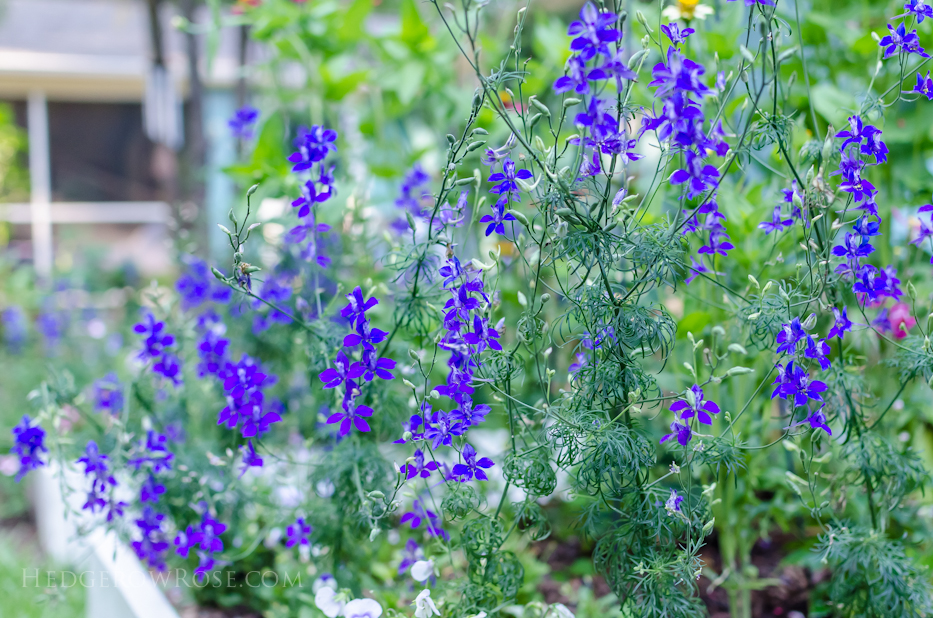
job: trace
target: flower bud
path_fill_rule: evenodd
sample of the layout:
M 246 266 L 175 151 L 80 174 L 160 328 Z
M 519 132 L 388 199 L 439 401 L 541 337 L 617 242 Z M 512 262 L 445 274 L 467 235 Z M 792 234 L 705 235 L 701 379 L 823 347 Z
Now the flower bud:
M 803 328 L 807 330 L 811 329 L 815 326 L 817 321 L 817 317 L 815 313 L 811 313 L 802 323 Z
M 530 104 L 535 107 L 543 114 L 550 118 L 551 115 L 550 110 L 544 104 L 537 100 L 536 96 L 532 96 L 529 100 Z
M 636 18 L 638 22 L 642 25 L 649 34 L 653 33 L 654 31 L 649 24 L 648 20 L 645 16 L 640 10 L 636 10 Z
M 215 277 L 216 278 L 223 281 L 227 279 L 226 278 L 217 268 L 213 267 L 211 267 L 211 271 Z
M 908 281 L 906 285 L 906 289 L 908 297 L 913 300 L 917 300 L 917 291 L 915 287 L 912 282 Z
M 246 196 L 249 197 L 253 195 L 258 189 L 259 188 L 259 184 L 258 183 L 253 185 L 247 190 Z
M 572 97 L 564 100 L 563 105 L 564 108 L 567 108 L 577 104 L 581 103 L 581 99 L 573 98 Z

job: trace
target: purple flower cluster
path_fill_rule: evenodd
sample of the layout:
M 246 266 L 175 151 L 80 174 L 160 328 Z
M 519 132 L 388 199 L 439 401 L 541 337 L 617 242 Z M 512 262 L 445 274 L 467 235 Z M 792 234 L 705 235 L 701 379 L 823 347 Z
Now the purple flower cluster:
M 350 322 L 354 331 L 344 337 L 343 346 L 350 350 L 350 356 L 343 350 L 339 351 L 333 362 L 333 366 L 326 369 L 319 375 L 325 389 L 339 387 L 343 389 L 342 409 L 328 417 L 327 424 L 339 423 L 339 436 L 347 436 L 354 426 L 360 432 L 370 432 L 370 427 L 365 418 L 372 416 L 373 411 L 370 407 L 355 402 L 361 393 L 360 377 L 365 382 L 370 382 L 377 377 L 384 380 L 391 380 L 395 376 L 389 371 L 397 365 L 393 359 L 379 357 L 376 345 L 385 341 L 388 333 L 372 326 L 366 312 L 378 304 L 379 300 L 373 297 L 366 299 L 360 287 L 356 287 L 347 297 L 348 305 L 341 310 L 341 315 Z M 353 348 L 360 348 L 358 355 Z
M 803 196 L 798 192 L 796 179 L 791 183 L 791 189 L 783 189 L 783 199 L 781 203 L 777 204 L 774 208 L 771 221 L 766 221 L 759 224 L 758 228 L 763 230 L 767 236 L 773 232 L 778 233 L 791 226 L 796 221 L 809 227 L 809 221 L 802 210 Z M 789 214 L 787 215 L 782 214 L 786 210 Z
M 721 410 L 715 402 L 705 399 L 702 387 L 695 385 L 685 392 L 684 398 L 673 403 L 669 411 L 679 414 L 679 418 L 670 424 L 671 432 L 663 437 L 660 442 L 663 443 L 675 436 L 680 445 L 685 447 L 693 438 L 692 421 L 694 416 L 700 424 L 711 425 L 713 420 L 710 414 L 717 414 Z
M 197 344 L 197 352 L 200 359 L 197 368 L 198 377 L 203 378 L 209 375 L 219 377 L 221 372 L 225 368 L 229 361 L 228 353 L 229 339 L 225 338 L 226 327 L 217 315 L 212 312 L 207 312 L 199 318 L 195 331 L 200 334 Z
M 12 353 L 17 354 L 21 351 L 26 341 L 28 333 L 28 325 L 26 315 L 22 307 L 16 305 L 12 305 L 4 309 L 0 315 L 0 324 L 3 330 L 3 341 Z
M 282 421 L 281 416 L 267 405 L 263 388 L 272 385 L 277 378 L 262 372 L 259 362 L 244 354 L 237 363 L 227 362 L 223 370 L 218 376 L 223 384 L 227 405 L 219 412 L 218 425 L 225 425 L 231 429 L 240 426 L 241 434 L 248 439 L 269 431 L 271 424 Z
M 119 381 L 115 373 L 112 372 L 94 382 L 92 386 L 93 392 L 94 408 L 99 411 L 105 411 L 115 416 L 119 414 L 123 409 L 124 403 L 123 386 Z
M 127 463 L 137 472 L 143 472 L 143 478 L 140 489 L 140 503 L 144 505 L 142 518 L 135 521 L 141 538 L 133 542 L 133 546 L 139 558 L 146 561 L 150 567 L 160 570 L 165 570 L 165 551 L 169 548 L 162 529 L 162 522 L 165 516 L 148 503 L 157 504 L 166 489 L 158 477 L 171 469 L 175 454 L 169 450 L 167 436 L 148 429 L 146 437 L 137 444 L 135 456 L 130 458 Z
M 821 340 L 808 334 L 808 328 L 795 317 L 788 324 L 784 324 L 777 338 L 777 353 L 786 355 L 790 359 L 782 366 L 779 362 L 776 366 L 777 376 L 772 385 L 776 387 L 770 398 L 779 397 L 791 403 L 792 408 L 804 407 L 809 414 L 804 420 L 792 426 L 808 422 L 812 428 L 820 428 L 832 435 L 831 429 L 826 425 L 823 410 L 824 403 L 821 394 L 827 390 L 827 384 L 811 376 L 807 367 L 815 361 L 823 372 L 829 368 L 831 363 L 828 358 L 830 348 L 826 338 Z M 830 332 L 830 336 L 843 334 L 852 327 L 844 311 L 837 313 L 836 323 Z M 814 412 L 810 405 L 811 401 L 820 406 Z
M 880 228 L 881 220 L 875 201 L 877 190 L 863 175 L 865 168 L 887 162 L 888 149 L 881 139 L 881 131 L 872 125 L 865 124 L 860 116 L 856 115 L 849 118 L 849 129 L 840 132 L 835 136 L 844 140 L 840 148 L 842 155 L 839 170 L 833 173 L 841 176 L 840 190 L 851 195 L 851 200 L 857 205 L 850 210 L 862 212 L 851 232 L 845 234 L 842 244 L 833 247 L 832 252 L 834 256 L 843 258 L 843 262 L 836 267 L 835 272 L 841 276 L 853 280 L 853 290 L 861 301 L 879 305 L 884 304 L 888 298 L 898 301 L 902 294 L 896 269 L 890 265 L 881 269 L 864 261 L 875 249 L 871 242 L 872 237 L 881 235 Z
M 228 126 L 235 138 L 247 140 L 253 138 L 253 128 L 259 117 L 259 110 L 251 106 L 247 105 L 235 111 L 233 117 L 228 120 Z
M 218 281 L 211 272 L 209 265 L 203 260 L 191 255 L 185 255 L 181 259 L 186 266 L 185 270 L 176 282 L 175 288 L 181 299 L 182 307 L 186 310 L 197 308 L 206 302 L 214 302 L 224 304 L 230 302 L 232 295 L 232 290 Z
M 165 323 L 157 320 L 151 312 L 146 311 L 142 321 L 134 326 L 134 331 L 143 337 L 143 347 L 137 356 L 143 361 L 153 361 L 153 372 L 171 381 L 173 385 L 177 386 L 181 384 L 181 359 L 170 350 L 175 344 L 175 339 L 173 335 L 165 331 Z
M 920 45 L 919 39 L 916 29 L 912 30 L 908 33 L 905 27 L 905 23 L 902 22 L 896 27 L 890 24 L 887 26 L 890 33 L 880 39 L 879 46 L 885 49 L 884 58 L 886 59 L 897 54 L 906 54 L 914 53 L 924 58 L 930 57 Z M 925 12 L 923 16 L 927 16 Z
M 223 551 L 224 546 L 220 537 L 226 530 L 226 525 L 213 518 L 209 512 L 205 511 L 197 527 L 188 525 L 185 531 L 178 533 L 174 540 L 177 555 L 187 558 L 191 549 L 195 549 L 197 555 L 200 563 L 194 572 L 199 579 L 204 577 L 218 565 L 215 554 Z
M 148 505 L 143 508 L 142 515 L 135 523 L 140 534 L 140 538 L 132 542 L 132 546 L 139 558 L 147 562 L 150 567 L 159 571 L 166 570 L 165 554 L 169 547 L 169 544 L 162 529 L 162 522 L 166 517 Z
M 613 81 L 620 92 L 625 86 L 624 80 L 634 80 L 638 76 L 628 66 L 620 45 L 622 33 L 617 27 L 619 16 L 613 13 L 599 10 L 593 3 L 587 2 L 581 10 L 580 19 L 571 23 L 567 33 L 573 38 L 570 47 L 572 54 L 568 60 L 565 75 L 554 82 L 554 90 L 558 93 L 573 92 L 584 96 L 586 103 L 584 111 L 576 115 L 575 123 L 585 135 L 570 142 L 583 148 L 584 154 L 579 172 L 581 177 L 594 176 L 602 172 L 602 155 L 620 156 L 632 162 L 642 157 L 633 151 L 638 139 L 629 139 L 626 130 L 626 123 L 619 110 L 611 110 L 611 97 L 602 95 L 606 87 L 603 82 Z M 691 31 L 671 34 L 685 38 Z
M 122 516 L 125 503 L 121 501 L 116 501 L 111 490 L 118 485 L 110 470 L 107 455 L 100 453 L 98 446 L 93 440 L 87 443 L 84 456 L 78 459 L 76 463 L 84 465 L 84 476 L 90 479 L 91 485 L 87 493 L 87 500 L 81 509 L 89 510 L 93 513 L 106 508 L 107 512 L 106 518 L 108 522 Z
M 707 130 L 703 127 L 706 121 L 700 102 L 712 90 L 701 80 L 706 71 L 702 65 L 686 57 L 677 46 L 686 36 L 678 27 L 667 34 L 673 45 L 667 49 L 666 59 L 652 67 L 653 80 L 649 85 L 656 89 L 656 96 L 662 100 L 661 110 L 652 115 L 647 113 L 640 131 L 655 131 L 659 141 L 667 145 L 669 153 L 682 161 L 682 166 L 670 175 L 669 182 L 676 186 L 683 186 L 683 197 L 691 200 L 705 194 L 705 198 L 693 212 L 683 228 L 684 233 L 699 233 L 704 240 L 698 252 L 701 256 L 706 255 L 713 259 L 718 255 L 725 256 L 733 246 L 723 224 L 725 217 L 719 210 L 716 195 L 720 174 L 717 168 L 706 160 L 709 152 L 723 157 L 729 149 L 721 122 Z M 704 264 L 702 257 L 692 270 L 696 273 L 712 271 Z
M 44 444 L 45 432 L 38 424 L 34 425 L 28 415 L 24 415 L 19 425 L 15 426 L 12 431 L 14 442 L 11 452 L 19 457 L 19 469 L 15 480 L 18 482 L 30 471 L 45 465 L 40 454 L 48 451 Z
M 316 220 L 315 206 L 326 201 L 335 195 L 334 166 L 327 166 L 325 160 L 329 153 L 336 152 L 335 142 L 338 134 L 330 129 L 316 125 L 309 128 L 299 126 L 298 135 L 294 143 L 298 150 L 289 157 L 294 172 L 306 172 L 310 176 L 301 186 L 301 195 L 291 203 L 297 209 L 299 223 L 288 231 L 283 238 L 285 243 L 298 249 L 299 258 L 307 262 L 316 264 L 321 268 L 329 267 L 331 259 L 323 253 L 322 240 L 318 235 L 330 231 L 330 226 Z M 284 316 L 275 312 L 271 319 L 281 321 Z M 277 290 L 270 289 L 266 293 L 274 294 Z

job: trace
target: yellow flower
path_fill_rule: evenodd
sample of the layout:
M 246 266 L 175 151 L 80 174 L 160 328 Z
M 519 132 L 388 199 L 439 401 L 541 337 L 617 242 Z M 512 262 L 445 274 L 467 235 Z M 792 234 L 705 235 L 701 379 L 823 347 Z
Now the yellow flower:
M 699 3 L 699 0 L 677 0 L 676 4 L 667 7 L 663 9 L 662 14 L 670 20 L 682 19 L 688 21 L 695 19 L 704 19 L 710 15 L 712 15 L 714 11 L 712 7 Z

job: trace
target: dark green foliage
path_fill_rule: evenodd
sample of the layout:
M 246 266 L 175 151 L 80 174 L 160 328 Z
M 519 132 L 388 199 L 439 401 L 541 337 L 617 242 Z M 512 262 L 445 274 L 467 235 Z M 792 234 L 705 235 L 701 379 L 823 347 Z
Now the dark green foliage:
M 817 549 L 823 562 L 829 565 L 834 572 L 829 591 L 830 602 L 837 608 L 836 616 L 851 618 L 923 617 L 933 612 L 933 588 L 928 571 L 920 568 L 907 557 L 901 544 L 890 540 L 882 533 L 871 528 L 856 526 L 851 527 L 831 527 L 821 536 Z

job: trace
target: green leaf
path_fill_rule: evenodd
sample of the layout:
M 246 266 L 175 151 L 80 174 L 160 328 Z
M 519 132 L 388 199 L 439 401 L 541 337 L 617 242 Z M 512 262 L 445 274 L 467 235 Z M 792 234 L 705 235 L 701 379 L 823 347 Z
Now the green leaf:
M 694 335 L 698 335 L 712 320 L 712 316 L 709 312 L 703 311 L 699 311 L 690 313 L 684 316 L 679 322 L 676 335 L 677 339 L 685 338 L 688 332 L 692 332 Z

